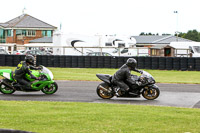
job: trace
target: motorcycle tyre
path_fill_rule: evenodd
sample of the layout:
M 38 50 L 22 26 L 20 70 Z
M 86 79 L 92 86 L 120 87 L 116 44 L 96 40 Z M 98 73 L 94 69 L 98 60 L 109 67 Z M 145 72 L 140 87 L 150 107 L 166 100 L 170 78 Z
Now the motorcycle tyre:
M 54 87 L 52 92 L 51 90 L 50 92 L 45 90 L 45 89 L 44 87 L 41 91 L 45 94 L 49 95 L 53 94 L 57 91 L 58 87 L 57 83 L 55 82 L 50 85 L 54 85 L 55 89 Z
M 103 90 L 100 89 L 100 85 L 107 89 L 109 89 L 109 85 L 106 83 L 102 83 L 98 85 L 96 91 L 98 96 L 103 99 L 110 99 L 115 95 L 112 93 L 111 92 L 110 96 L 103 94 L 102 95 L 103 91 Z M 101 91 L 102 91 L 102 92 L 101 93 Z
M 11 89 L 10 90 L 6 90 L 4 89 L 9 88 L 4 85 L 6 87 L 2 88 L 2 85 L 4 84 L 0 84 L 0 92 L 3 94 L 12 94 L 16 91 Z
M 152 88 L 157 92 L 155 97 L 148 97 L 146 94 L 147 89 L 145 89 L 142 91 L 142 95 L 145 99 L 150 100 L 154 100 L 159 97 L 160 93 L 160 90 L 157 88 Z

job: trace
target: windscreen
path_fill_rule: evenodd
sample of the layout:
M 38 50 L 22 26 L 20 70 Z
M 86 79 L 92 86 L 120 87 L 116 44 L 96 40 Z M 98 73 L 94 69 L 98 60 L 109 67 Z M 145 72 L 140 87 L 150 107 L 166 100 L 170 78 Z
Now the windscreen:
M 53 75 L 51 71 L 47 68 L 43 66 L 42 73 L 48 74 L 51 78 L 53 81 Z
M 200 53 L 200 46 L 193 46 L 195 52 Z
M 152 77 L 152 75 L 145 71 L 143 71 L 143 74 L 148 76 L 151 77 Z

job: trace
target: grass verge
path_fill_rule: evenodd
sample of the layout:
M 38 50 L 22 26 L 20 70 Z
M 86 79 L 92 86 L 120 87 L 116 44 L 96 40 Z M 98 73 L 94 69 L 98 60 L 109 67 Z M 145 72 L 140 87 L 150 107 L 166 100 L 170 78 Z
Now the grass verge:
M 111 69 L 105 68 L 107 69 L 93 68 L 50 68 L 52 67 L 48 68 L 53 72 L 55 80 L 82 80 L 95 81 L 99 81 L 99 80 L 96 76 L 97 73 L 108 74 L 112 75 L 119 69 Z M 172 71 L 162 70 L 144 70 L 146 71 L 153 75 L 153 76 L 158 83 L 179 83 L 196 84 L 200 84 L 200 71 L 178 71 L 170 70 Z M 0 67 L 0 69 L 10 69 L 14 70 L 16 68 L 14 67 Z M 138 73 L 132 72 L 132 74 L 137 74 L 138 76 Z
M 113 104 L 81 103 L 59 102 L 51 102 L 13 101 L 0 101 L 0 116 L 1 120 L 0 123 L 0 128 L 15 129 L 35 132 L 44 133 L 75 133 L 82 132 L 99 133 L 106 132 L 113 133 L 120 132 L 151 133 L 165 133 L 163 132 L 172 133 L 182 133 L 186 132 L 197 133 L 200 131 L 199 121 L 200 123 L 200 110 L 198 109 L 177 108 L 171 107 L 145 106 L 127 105 Z
M 0 128 L 13 129 L 44 133 L 61 133 L 65 132 L 67 133 L 90 132 L 99 133 L 106 132 L 113 133 L 117 132 L 154 133 L 183 133 L 185 132 L 198 133 L 200 130 L 199 122 L 200 123 L 200 109 L 193 109 L 169 107 L 127 105 L 111 104 L 86 103 L 54 102 L 18 101 L 0 101 Z M 113 74 L 118 70 L 116 69 L 95 69 L 89 68 L 90 69 L 82 68 L 50 68 L 54 74 L 55 80 L 80 80 L 99 81 L 95 75 L 96 73 Z M 200 72 L 194 71 L 171 71 L 149 70 L 145 70 L 151 73 L 158 82 L 163 83 L 200 83 L 200 77 L 199 79 Z M 0 67 L 0 69 L 16 69 L 13 67 Z

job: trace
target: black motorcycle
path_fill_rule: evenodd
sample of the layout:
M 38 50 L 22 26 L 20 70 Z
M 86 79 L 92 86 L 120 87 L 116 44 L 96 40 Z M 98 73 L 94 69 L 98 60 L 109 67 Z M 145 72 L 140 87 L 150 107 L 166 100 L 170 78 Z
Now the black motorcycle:
M 155 85 L 155 81 L 152 75 L 145 71 L 143 71 L 142 75 L 138 76 L 137 75 L 133 75 L 131 76 L 132 80 L 136 80 L 140 82 L 142 84 L 139 86 L 136 85 L 134 89 L 135 89 L 139 90 L 137 95 L 136 96 L 134 92 L 132 87 L 131 89 L 131 86 L 134 86 L 127 83 L 127 84 L 129 87 L 130 88 L 129 91 L 124 94 L 120 96 L 118 96 L 116 94 L 116 90 L 119 90 L 119 87 L 113 83 L 111 82 L 112 76 L 107 74 L 96 74 L 96 75 L 99 79 L 103 81 L 103 83 L 99 84 L 96 91 L 97 91 L 98 96 L 104 99 L 109 99 L 116 95 L 117 97 L 131 98 L 135 98 L 140 97 L 141 93 L 143 97 L 148 100 L 153 100 L 157 98 L 160 94 L 160 91 L 157 85 Z

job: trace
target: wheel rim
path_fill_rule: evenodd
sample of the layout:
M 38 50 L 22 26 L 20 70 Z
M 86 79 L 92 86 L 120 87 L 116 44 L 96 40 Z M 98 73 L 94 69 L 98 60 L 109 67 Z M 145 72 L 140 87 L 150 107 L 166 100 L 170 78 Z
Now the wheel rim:
M 101 97 L 105 99 L 109 99 L 109 98 L 113 97 L 113 95 L 109 93 L 104 91 L 105 90 L 101 90 L 103 89 L 99 86 L 99 93 L 100 97 Z M 108 91 L 110 87 L 108 86 L 102 86 L 105 88 L 106 88 Z
M 145 96 L 143 97 L 149 100 L 152 100 L 158 97 L 159 94 L 157 90 L 155 89 L 146 89 L 148 90 L 144 90 L 143 96 Z
M 51 84 L 50 88 L 49 89 L 47 85 L 43 90 L 44 93 L 47 94 L 52 94 L 56 92 L 57 90 L 57 86 L 55 84 Z
M 2 84 L 0 87 L 2 92 L 5 94 L 9 94 L 14 92 L 15 91 L 11 89 Z

